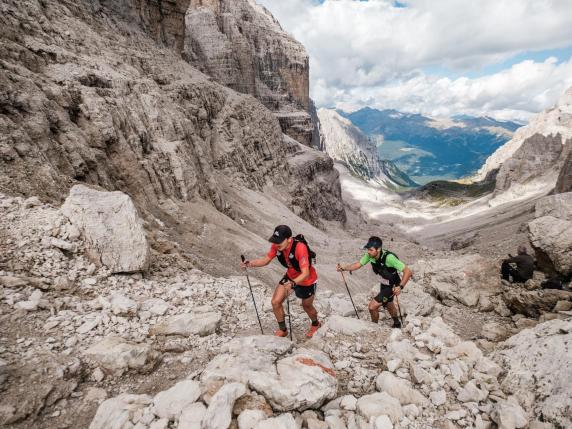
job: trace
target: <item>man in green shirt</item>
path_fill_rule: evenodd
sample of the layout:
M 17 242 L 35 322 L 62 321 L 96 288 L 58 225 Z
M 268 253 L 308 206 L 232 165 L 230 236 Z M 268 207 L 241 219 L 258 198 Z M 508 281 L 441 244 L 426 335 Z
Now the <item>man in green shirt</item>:
M 379 318 L 379 310 L 381 306 L 386 307 L 393 319 L 393 328 L 400 328 L 401 324 L 398 317 L 398 311 L 397 306 L 394 302 L 394 297 L 398 296 L 411 277 L 412 273 L 410 269 L 391 252 L 382 249 L 382 239 L 376 236 L 371 236 L 364 248 L 368 250 L 359 261 L 347 266 L 337 265 L 337 271 L 347 271 L 352 272 L 370 263 L 374 272 L 381 277 L 380 293 L 373 299 L 369 303 L 368 308 L 373 322 L 378 324 Z M 403 278 L 400 277 L 399 272 L 403 272 Z

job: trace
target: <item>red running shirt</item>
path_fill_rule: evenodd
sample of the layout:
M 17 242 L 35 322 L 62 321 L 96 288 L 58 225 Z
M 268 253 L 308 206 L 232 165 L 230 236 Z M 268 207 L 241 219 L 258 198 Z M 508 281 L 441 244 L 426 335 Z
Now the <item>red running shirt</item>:
M 295 257 L 298 262 L 301 270 L 302 269 L 309 266 L 309 276 L 303 281 L 298 284 L 301 286 L 310 286 L 316 283 L 318 277 L 315 268 L 310 265 L 310 260 L 307 246 L 299 242 L 295 250 Z M 291 279 L 298 277 L 301 273 L 296 271 L 291 265 L 288 256 L 285 257 L 288 267 L 286 275 Z M 267 256 L 271 260 L 276 257 L 278 252 L 276 244 L 272 244 Z M 294 241 L 292 239 L 292 243 L 282 252 L 285 255 L 289 255 L 292 245 Z

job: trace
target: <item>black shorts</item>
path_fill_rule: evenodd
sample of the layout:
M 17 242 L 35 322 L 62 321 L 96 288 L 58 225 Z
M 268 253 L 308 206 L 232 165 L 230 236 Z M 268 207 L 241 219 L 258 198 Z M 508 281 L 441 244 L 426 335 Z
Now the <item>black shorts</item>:
M 380 286 L 380 290 L 379 294 L 375 297 L 374 298 L 377 302 L 383 305 L 383 307 L 392 302 L 394 298 L 393 293 L 393 287 L 389 285 L 381 284 Z
M 315 283 L 309 286 L 303 286 L 297 285 L 293 287 L 296 297 L 300 299 L 306 299 L 311 297 L 315 294 L 317 283 Z M 284 284 L 286 282 L 292 280 L 286 275 L 284 275 L 280 282 L 280 284 Z

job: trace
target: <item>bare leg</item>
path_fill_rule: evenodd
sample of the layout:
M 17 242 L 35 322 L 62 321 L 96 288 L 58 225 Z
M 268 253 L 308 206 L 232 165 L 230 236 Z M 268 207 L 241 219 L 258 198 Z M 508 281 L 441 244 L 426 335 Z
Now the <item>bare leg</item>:
M 313 321 L 318 319 L 318 316 L 317 311 L 313 305 L 313 300 L 314 302 L 315 294 L 310 297 L 302 300 L 302 306 L 304 310 L 311 320 Z
M 287 296 L 286 290 L 283 285 L 278 284 L 273 294 L 271 302 L 273 311 L 278 322 L 282 322 L 285 321 L 285 314 L 283 306 L 283 303 Z
M 386 307 L 389 313 L 392 317 L 398 317 L 398 310 L 395 301 L 388 303 L 387 307 Z
M 379 310 L 382 305 L 382 304 L 377 302 L 377 301 L 373 299 L 369 302 L 368 306 L 368 310 L 369 310 L 372 322 L 377 323 L 378 323 L 379 319 Z

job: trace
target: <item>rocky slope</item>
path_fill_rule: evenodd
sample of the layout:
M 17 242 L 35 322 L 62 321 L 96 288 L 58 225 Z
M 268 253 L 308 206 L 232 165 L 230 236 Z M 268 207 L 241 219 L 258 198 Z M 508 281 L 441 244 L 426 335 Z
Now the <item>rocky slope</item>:
M 330 157 L 345 164 L 354 175 L 372 183 L 394 190 L 418 186 L 406 174 L 402 172 L 391 162 L 380 159 L 378 153 L 376 145 L 347 119 L 334 110 L 321 108 L 318 113 L 323 141 L 323 148 Z
M 121 190 L 131 195 L 152 228 L 156 226 L 154 217 L 172 228 L 178 225 L 173 215 L 190 203 L 204 201 L 238 222 L 242 213 L 229 203 L 233 194 L 247 188 L 260 191 L 266 186 L 274 190 L 273 197 L 317 225 L 324 219 L 344 221 L 345 214 L 340 197 L 340 185 L 331 161 L 323 154 L 308 149 L 283 135 L 279 123 L 271 112 L 251 96 L 239 94 L 216 83 L 183 60 L 177 52 L 178 33 L 164 15 L 154 26 L 155 10 L 137 2 L 59 2 L 30 0 L 2 2 L 2 73 L 0 79 L 1 103 L 0 188 L 11 193 L 40 196 L 51 201 L 61 201 L 73 183 L 84 182 L 110 190 Z M 302 90 L 291 96 L 304 106 L 308 101 Z M 180 14 L 181 3 L 169 3 L 171 15 Z M 170 48 L 160 48 L 156 42 L 158 28 L 163 36 L 158 38 Z M 198 221 L 205 210 L 189 214 Z
M 189 267 L 181 257 L 153 252 L 150 271 L 144 278 L 139 274 L 114 274 L 91 249 L 98 248 L 93 231 L 81 225 L 111 227 L 104 219 L 113 219 L 113 209 L 92 214 L 69 211 L 66 207 L 78 204 L 79 192 L 74 192 L 60 210 L 37 200 L 0 196 L 1 295 L 0 308 L 2 339 L 0 351 L 0 424 L 9 428 L 196 428 L 345 428 L 462 428 L 549 428 L 570 426 L 569 402 L 571 384 L 569 379 L 571 320 L 571 292 L 561 292 L 553 307 L 539 308 L 549 300 L 530 297 L 528 304 L 508 307 L 511 288 L 503 286 L 487 267 L 491 262 L 477 255 L 421 261 L 412 267 L 418 273 L 401 298 L 402 310 L 408 314 L 404 330 L 391 330 L 386 319 L 379 325 L 352 318 L 353 308 L 346 295 L 322 290 L 316 302 L 324 325 L 314 339 L 305 342 L 302 336 L 307 324 L 301 308 L 292 301 L 294 340 L 260 335 L 244 277 L 215 278 Z M 270 302 L 271 289 L 251 277 L 255 297 L 266 334 L 274 325 Z M 353 295 L 363 320 L 369 293 Z M 127 258 L 139 254 L 145 243 L 135 243 L 119 255 Z M 542 315 L 540 321 L 519 313 L 536 305 Z
M 509 188 L 512 183 L 524 183 L 534 178 L 540 179 L 544 176 L 545 180 L 552 183 L 558 175 L 561 168 L 570 149 L 563 148 L 572 136 L 572 88 L 569 88 L 554 107 L 543 112 L 532 119 L 528 125 L 517 130 L 513 138 L 490 156 L 474 178 L 478 180 L 482 180 L 494 171 L 500 169 L 497 178 L 497 190 L 503 191 Z
M 304 46 L 283 30 L 278 22 L 264 7 L 251 0 L 196 1 L 191 0 L 185 16 L 185 37 L 183 50 L 184 58 L 220 83 L 242 93 L 249 94 L 257 98 L 278 117 L 282 130 L 291 137 L 304 144 L 317 146 L 313 132 L 315 126 L 310 115 L 309 82 L 309 58 Z

